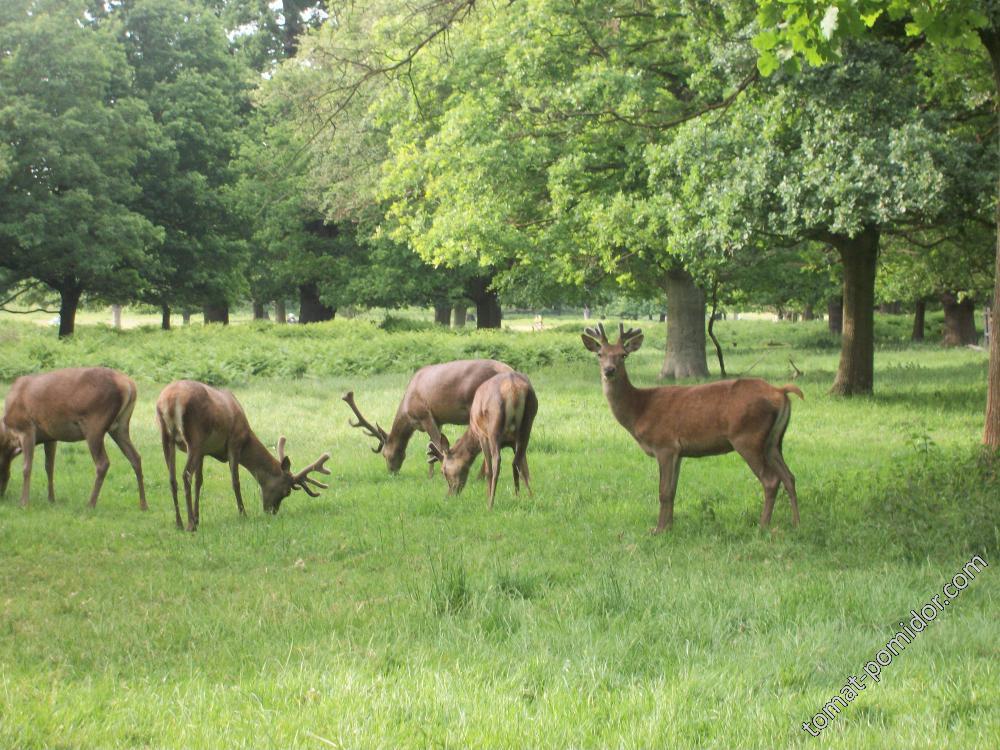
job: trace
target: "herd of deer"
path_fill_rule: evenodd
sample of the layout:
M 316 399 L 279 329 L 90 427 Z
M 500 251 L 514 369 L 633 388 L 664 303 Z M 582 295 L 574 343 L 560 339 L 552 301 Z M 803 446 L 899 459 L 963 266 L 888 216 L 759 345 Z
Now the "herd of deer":
M 760 526 L 768 526 L 780 484 L 788 493 L 794 526 L 799 522 L 795 481 L 782 456 L 782 442 L 790 417 L 789 393 L 804 396 L 793 384 L 777 388 L 760 379 L 738 379 L 693 386 L 633 387 L 625 370 L 625 357 L 642 346 L 643 332 L 620 325 L 618 342 L 611 344 L 602 323 L 582 334 L 585 347 L 597 355 L 605 394 L 614 416 L 647 454 L 657 459 L 660 468 L 658 534 L 670 526 L 681 459 L 739 452 L 765 489 Z M 516 493 L 521 479 L 531 492 L 526 450 L 539 403 L 529 379 L 495 360 L 462 360 L 420 368 L 410 380 L 389 432 L 363 418 L 350 391 L 343 398 L 359 421 L 350 423 L 374 438 L 390 472 L 400 471 L 410 437 L 419 429 L 430 437 L 427 453 L 431 474 L 439 461 L 451 494 L 462 491 L 474 459 L 482 452 L 489 507 L 493 508 L 502 447 L 513 447 L 513 476 Z M 22 505 L 27 505 L 35 445 L 44 445 L 49 501 L 54 501 L 53 476 L 57 442 L 86 441 L 97 469 L 89 503 L 95 506 L 109 466 L 103 438 L 109 434 L 133 467 L 138 482 L 140 509 L 147 508 L 140 455 L 129 437 L 129 424 L 137 397 L 136 383 L 120 372 L 100 367 L 64 369 L 17 378 L 8 393 L 0 426 L 0 497 L 6 491 L 13 457 L 23 455 Z M 206 455 L 228 464 L 239 513 L 245 514 L 238 467 L 246 467 L 260 486 L 264 510 L 274 514 L 294 489 L 315 496 L 327 485 L 310 476 L 314 472 L 328 475 L 328 453 L 294 474 L 285 452 L 285 437 L 279 438 L 276 458 L 255 435 L 239 402 L 231 393 L 195 381 L 181 380 L 166 386 L 157 400 L 156 411 L 178 527 L 183 528 L 176 476 L 176 449 L 188 454 L 182 475 L 189 532 L 198 529 L 203 460 Z M 441 430 L 441 425 L 468 425 L 468 430 L 452 446 Z

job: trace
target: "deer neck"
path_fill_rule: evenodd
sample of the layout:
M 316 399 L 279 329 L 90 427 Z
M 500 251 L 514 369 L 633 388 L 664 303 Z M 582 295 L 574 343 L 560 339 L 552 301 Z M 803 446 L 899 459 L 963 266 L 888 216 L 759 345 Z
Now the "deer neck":
M 401 413 L 397 413 L 386 441 L 386 446 L 393 455 L 404 454 L 415 429 L 411 421 Z
M 281 465 L 277 460 L 256 436 L 251 433 L 240 454 L 239 463 L 248 470 L 261 486 L 265 479 L 274 477 L 281 474 Z
M 635 422 L 641 411 L 642 391 L 632 385 L 623 365 L 618 376 L 610 380 L 603 379 L 603 389 L 613 414 L 622 426 L 631 431 Z
M 478 456 L 481 451 L 481 444 L 478 438 L 473 434 L 473 430 L 470 428 L 459 438 L 451 449 L 452 455 L 463 465 L 470 464 Z

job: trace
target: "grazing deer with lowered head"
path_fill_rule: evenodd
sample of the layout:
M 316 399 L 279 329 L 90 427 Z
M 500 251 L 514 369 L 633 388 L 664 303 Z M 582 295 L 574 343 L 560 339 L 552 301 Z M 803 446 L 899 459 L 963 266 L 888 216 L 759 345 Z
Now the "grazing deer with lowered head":
M 605 395 L 615 417 L 629 432 L 647 454 L 657 459 L 660 471 L 659 499 L 660 505 L 659 519 L 653 533 L 659 533 L 672 524 L 674 498 L 682 458 L 724 454 L 736 450 L 743 458 L 764 487 L 764 504 L 760 520 L 761 527 L 769 525 L 778 488 L 782 483 L 789 495 L 793 526 L 799 522 L 795 481 L 782 456 L 782 440 L 789 421 L 791 408 L 788 392 L 804 398 L 802 391 L 794 385 L 775 387 L 760 379 L 737 379 L 692 386 L 668 386 L 636 389 L 629 380 L 624 366 L 627 355 L 639 349 L 644 339 L 641 330 L 619 328 L 619 341 L 612 345 L 608 340 L 602 323 L 595 328 L 587 328 L 582 337 L 585 347 L 598 355 Z
M 294 490 L 303 490 L 312 497 L 319 496 L 308 485 L 324 488 L 328 486 L 308 476 L 313 471 L 329 475 L 330 471 L 322 465 L 330 458 L 327 453 L 297 473 L 291 474 L 289 458 L 284 455 L 285 437 L 280 437 L 277 447 L 278 458 L 273 457 L 251 429 L 242 407 L 232 394 L 195 381 L 182 380 L 169 384 L 161 393 L 156 404 L 156 414 L 161 433 L 162 446 L 169 474 L 177 527 L 182 528 L 175 468 L 176 448 L 188 454 L 183 476 L 188 521 L 187 531 L 196 531 L 200 518 L 200 497 L 203 459 L 206 455 L 229 464 L 232 484 L 239 513 L 245 515 L 239 478 L 239 466 L 247 468 L 261 488 L 263 508 L 267 513 L 277 513 L 283 500 Z M 192 480 L 194 489 L 192 502 Z
M 390 473 L 397 474 L 405 458 L 406 448 L 414 432 L 418 430 L 426 432 L 434 444 L 447 446 L 448 442 L 440 430 L 440 425 L 449 424 L 464 425 L 469 424 L 470 407 L 477 390 L 482 384 L 497 374 L 513 372 L 511 367 L 499 361 L 482 359 L 478 360 L 461 360 L 422 367 L 412 376 L 397 410 L 391 429 L 388 433 L 375 422 L 374 426 L 362 416 L 354 401 L 353 391 L 346 394 L 343 398 L 359 421 L 349 423 L 354 427 L 362 428 L 379 442 L 372 450 L 383 455 Z
M 104 445 L 105 435 L 110 435 L 132 466 L 138 482 L 140 510 L 147 509 L 140 456 L 129 438 L 129 424 L 138 394 L 135 383 L 123 373 L 107 368 L 70 368 L 21 377 L 15 380 L 6 398 L 4 415 L 0 421 L 0 497 L 5 491 L 9 478 L 11 461 L 17 454 L 23 454 L 23 478 L 21 505 L 27 506 L 35 445 L 44 445 L 49 501 L 54 502 L 54 470 L 57 442 L 86 441 L 96 467 L 96 476 L 89 502 L 91 508 L 95 506 L 110 464 Z
M 449 485 L 449 494 L 459 494 L 466 483 L 471 463 L 481 451 L 484 455 L 484 467 L 488 485 L 488 506 L 492 510 L 500 466 L 500 451 L 502 447 L 513 447 L 513 474 L 515 493 L 519 493 L 519 478 L 523 479 L 530 494 L 530 476 L 526 459 L 526 452 L 532 426 L 538 407 L 537 397 L 528 378 L 516 371 L 493 376 L 477 389 L 470 408 L 469 428 L 452 447 L 432 442 L 428 445 L 429 463 L 441 462 L 443 473 Z

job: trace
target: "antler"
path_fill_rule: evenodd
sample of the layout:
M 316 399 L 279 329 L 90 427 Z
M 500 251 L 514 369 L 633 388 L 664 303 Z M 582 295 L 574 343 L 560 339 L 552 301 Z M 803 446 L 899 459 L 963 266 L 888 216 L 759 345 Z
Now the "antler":
M 348 405 L 354 413 L 358 420 L 357 424 L 349 421 L 349 424 L 353 427 L 359 427 L 364 429 L 372 437 L 379 441 L 378 447 L 372 448 L 373 452 L 378 453 L 382 450 L 387 440 L 388 436 L 384 429 L 379 426 L 377 422 L 374 426 L 363 417 L 355 403 L 353 391 L 348 391 L 342 398 Z
M 325 468 L 324 464 L 330 457 L 330 453 L 323 453 L 317 460 L 300 471 L 293 475 L 293 487 L 302 489 L 308 494 L 313 497 L 317 497 L 319 493 L 312 491 L 309 486 L 310 484 L 325 490 L 329 485 L 308 476 L 308 474 L 314 471 L 327 475 L 331 474 L 330 470 Z
M 624 324 L 620 322 L 619 325 L 619 344 L 623 344 L 627 341 L 642 334 L 641 329 L 635 329 L 630 327 L 627 332 L 624 328 Z
M 428 457 L 427 462 L 432 465 L 437 462 L 443 462 L 444 453 L 434 442 L 429 442 L 426 454 Z
M 597 327 L 587 328 L 585 329 L 585 333 L 592 338 L 598 341 L 602 344 L 609 344 L 605 329 L 602 322 L 598 322 Z

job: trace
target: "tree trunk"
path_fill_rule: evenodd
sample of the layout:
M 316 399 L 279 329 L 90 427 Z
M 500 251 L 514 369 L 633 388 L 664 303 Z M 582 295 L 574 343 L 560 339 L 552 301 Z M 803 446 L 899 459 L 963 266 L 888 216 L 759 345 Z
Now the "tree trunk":
M 665 360 L 658 376 L 662 379 L 708 378 L 705 331 L 706 319 L 706 302 L 704 293 L 694 282 L 692 277 L 685 270 L 673 270 L 667 273 L 666 287 L 667 321 L 667 334 Z
M 81 297 L 82 291 L 78 286 L 70 286 L 59 290 L 60 296 L 60 314 L 58 337 L 63 338 L 71 336 L 75 330 L 75 319 Z
M 827 309 L 828 323 L 829 332 L 841 336 L 843 328 L 843 296 L 838 296 L 828 301 Z
M 467 307 L 463 305 L 453 307 L 453 319 L 452 326 L 455 328 L 465 328 L 467 317 Z
M 224 325 L 229 325 L 229 306 L 227 302 L 213 303 L 203 305 L 203 313 L 204 323 L 220 323 Z
M 253 319 L 256 321 L 267 320 L 266 309 L 264 303 L 256 300 L 252 301 Z
M 280 324 L 287 324 L 287 312 L 285 303 L 283 299 L 277 299 L 274 301 L 275 317 L 276 322 Z
M 498 296 L 495 292 L 487 292 L 484 297 L 476 301 L 477 317 L 477 329 L 497 329 L 501 328 L 502 318 L 502 312 Z
M 492 277 L 478 277 L 470 280 L 466 286 L 467 296 L 476 304 L 476 321 L 477 329 L 492 328 L 501 328 L 502 314 L 498 294 L 490 288 Z
M 920 299 L 915 302 L 913 329 L 911 335 L 911 340 L 915 342 L 924 342 L 925 328 L 926 300 Z
M 975 306 L 971 299 L 967 298 L 959 301 L 955 294 L 948 292 L 940 296 L 944 312 L 943 346 L 947 347 L 964 346 L 977 343 L 978 339 L 975 327 Z
M 121 330 L 122 326 L 122 306 L 118 304 L 114 304 L 112 307 L 112 319 L 113 327 L 118 330 Z
M 336 310 L 326 305 L 321 302 L 316 284 L 309 283 L 299 286 L 300 298 L 299 323 L 304 324 L 333 320 Z
M 994 274 L 994 288 L 992 297 L 990 331 L 989 363 L 987 379 L 987 398 L 984 425 L 983 444 L 995 450 L 1000 448 L 1000 177 L 998 177 L 998 186 L 995 209 L 996 251 Z M 989 54 L 994 78 L 994 108 L 1000 125 L 1000 30 L 992 26 L 979 30 L 980 37 Z
M 168 304 L 161 304 L 161 330 L 171 330 L 171 310 Z
M 814 308 L 812 304 L 806 304 L 802 312 L 802 321 L 811 321 L 815 319 L 815 315 Z
M 435 324 L 446 327 L 448 327 L 450 323 L 451 307 L 448 303 L 434 305 L 434 320 Z
M 853 239 L 837 235 L 832 241 L 840 254 L 844 271 L 843 302 L 843 325 L 841 353 L 839 367 L 831 393 L 845 396 L 871 394 L 873 387 L 874 359 L 874 308 L 876 271 L 879 248 L 879 230 L 870 226 Z
M 185 326 L 189 325 L 191 320 L 191 311 L 186 309 L 182 311 L 182 324 Z

